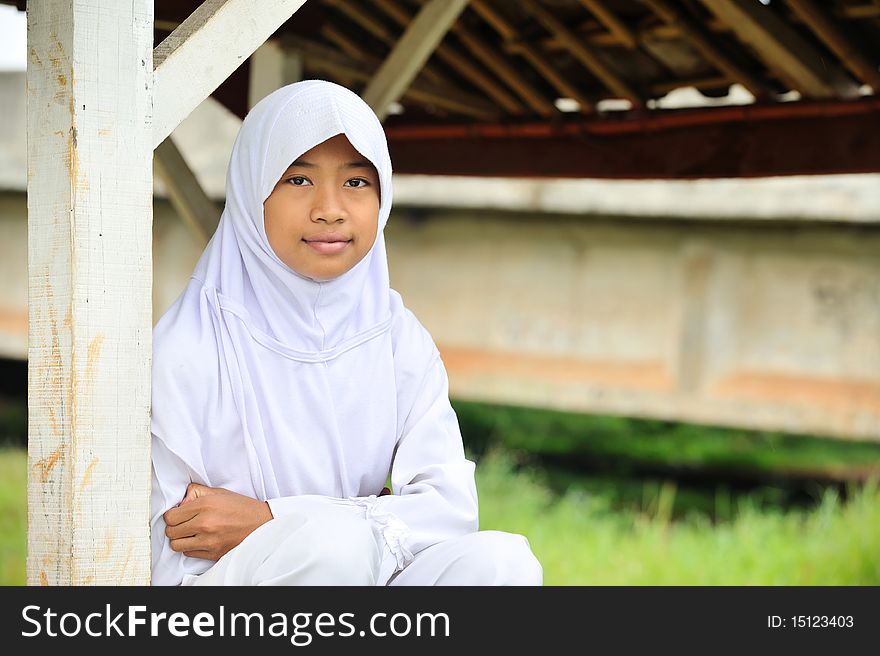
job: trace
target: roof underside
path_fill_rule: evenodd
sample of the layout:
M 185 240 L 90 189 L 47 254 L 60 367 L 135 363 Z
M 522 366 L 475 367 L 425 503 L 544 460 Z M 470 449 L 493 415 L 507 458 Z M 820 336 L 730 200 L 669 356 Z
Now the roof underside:
M 416 173 L 582 177 L 701 177 L 880 171 L 880 60 L 880 0 L 471 0 L 402 98 L 397 111 L 385 121 L 397 171 Z M 426 0 L 310 0 L 273 36 L 302 57 L 304 76 L 330 79 L 362 92 Z M 157 44 L 200 4 L 197 0 L 155 0 Z M 213 95 L 240 117 L 247 111 L 248 63 L 244 64 Z M 670 93 L 687 88 L 708 106 L 670 110 Z

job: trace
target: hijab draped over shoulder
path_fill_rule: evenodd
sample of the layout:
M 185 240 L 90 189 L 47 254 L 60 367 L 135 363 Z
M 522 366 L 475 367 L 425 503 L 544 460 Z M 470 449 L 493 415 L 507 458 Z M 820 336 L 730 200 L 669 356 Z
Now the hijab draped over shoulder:
M 431 337 L 390 288 L 384 236 L 392 201 L 392 168 L 384 132 L 376 115 L 355 93 L 330 82 L 310 80 L 283 87 L 260 101 L 246 117 L 234 145 L 228 170 L 225 207 L 216 231 L 199 261 L 186 289 L 155 327 L 152 397 L 153 496 L 152 515 L 153 584 L 176 584 L 209 568 L 212 562 L 173 552 L 164 533 L 163 513 L 182 499 L 189 481 L 224 488 L 268 502 L 275 518 L 285 513 L 289 499 L 312 494 L 331 499 L 376 524 L 387 542 L 381 575 L 386 578 L 407 564 L 417 552 L 439 541 L 477 530 L 477 507 L 472 463 L 465 459 L 457 420 L 449 403 L 446 373 Z M 290 269 L 274 252 L 265 234 L 263 204 L 287 168 L 302 154 L 340 133 L 377 168 L 380 184 L 378 233 L 371 251 L 347 273 L 329 281 L 314 281 Z M 377 497 L 390 473 L 394 495 Z

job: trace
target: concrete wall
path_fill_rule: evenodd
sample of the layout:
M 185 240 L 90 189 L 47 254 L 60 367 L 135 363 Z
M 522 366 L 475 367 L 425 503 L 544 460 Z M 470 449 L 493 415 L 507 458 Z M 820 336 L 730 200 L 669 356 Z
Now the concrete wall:
M 396 208 L 386 231 L 392 283 L 437 340 L 449 373 L 454 397 L 591 412 L 676 419 L 880 440 L 880 229 L 877 225 L 615 219 L 529 212 Z M 0 356 L 25 358 L 27 336 L 26 231 L 24 194 L 0 194 Z M 154 318 L 158 318 L 182 290 L 202 249 L 164 200 L 156 200 L 154 224 Z
M 643 222 L 547 215 L 430 211 L 413 224 L 398 212 L 387 230 L 393 284 L 436 337 L 451 375 L 453 393 L 462 397 L 582 411 L 680 419 L 701 422 L 880 439 L 880 229 L 875 227 L 804 225 L 753 226 L 703 222 Z

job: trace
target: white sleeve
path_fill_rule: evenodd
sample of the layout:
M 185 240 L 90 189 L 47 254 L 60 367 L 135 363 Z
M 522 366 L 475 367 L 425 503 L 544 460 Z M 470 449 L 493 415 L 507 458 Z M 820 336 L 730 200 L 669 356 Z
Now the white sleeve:
M 166 525 L 162 515 L 169 509 L 177 505 L 185 494 L 187 485 L 194 480 L 192 473 L 183 461 L 166 447 L 162 441 L 153 435 L 152 440 L 151 538 L 152 570 L 152 585 L 179 585 L 187 574 L 198 575 L 210 568 L 214 563 L 210 560 L 188 557 L 171 549 L 169 538 L 165 534 Z
M 474 474 L 474 463 L 466 459 L 458 421 L 448 397 L 448 377 L 438 354 L 426 373 L 404 424 L 396 449 L 391 472 L 393 494 L 384 496 L 350 497 L 351 501 L 364 509 L 365 517 L 373 522 L 384 538 L 387 547 L 393 556 L 394 569 L 388 575 L 406 566 L 421 550 L 448 539 L 478 531 L 478 502 Z

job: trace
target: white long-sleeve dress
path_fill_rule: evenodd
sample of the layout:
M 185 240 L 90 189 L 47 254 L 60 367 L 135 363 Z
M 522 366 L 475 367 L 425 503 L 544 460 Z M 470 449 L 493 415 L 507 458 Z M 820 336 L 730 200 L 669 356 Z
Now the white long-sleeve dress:
M 311 376 L 324 385 L 309 386 L 320 391 L 312 398 L 289 398 L 288 403 L 272 406 L 272 415 L 262 418 L 271 456 L 259 465 L 259 481 L 249 472 L 243 476 L 241 465 L 250 462 L 247 444 L 233 435 L 211 435 L 216 431 L 234 433 L 241 430 L 230 382 L 210 377 L 211 362 L 198 362 L 197 345 L 175 343 L 174 354 L 157 353 L 153 385 L 164 385 L 164 376 L 175 377 L 173 385 L 205 405 L 202 411 L 186 416 L 202 418 L 202 425 L 176 426 L 180 432 L 191 431 L 208 452 L 212 436 L 217 443 L 238 446 L 224 453 L 202 453 L 198 459 L 177 454 L 153 434 L 152 544 L 154 585 L 176 585 L 187 575 L 201 574 L 214 563 L 173 551 L 164 533 L 163 513 L 180 502 L 190 482 L 224 488 L 269 502 L 274 518 L 282 517 L 295 506 L 299 495 L 319 495 L 331 499 L 374 524 L 385 542 L 379 578 L 382 582 L 410 563 L 415 554 L 434 544 L 478 530 L 478 504 L 474 478 L 474 464 L 465 457 L 458 421 L 448 399 L 448 383 L 444 366 L 435 349 L 419 381 L 410 362 L 393 372 L 397 402 L 384 408 L 369 403 L 377 397 L 368 389 L 349 388 L 349 371 L 374 366 L 377 360 L 393 363 L 394 338 L 406 330 L 408 342 L 417 336 L 424 347 L 431 339 L 412 314 L 403 310 L 394 329 L 374 339 L 374 344 L 362 345 L 325 362 L 290 362 L 290 376 Z M 390 471 L 393 494 L 378 497 Z M 327 425 L 328 407 L 343 420 Z M 381 372 L 374 372 L 376 382 L 388 377 Z M 374 357 L 383 350 L 387 357 Z M 272 350 L 265 357 L 277 357 Z
M 391 287 L 383 232 L 390 213 L 393 193 L 391 161 L 381 121 L 358 95 L 333 83 L 310 79 L 278 89 L 255 105 L 244 120 L 232 152 L 227 179 L 225 207 L 216 230 L 183 293 L 157 323 L 153 335 L 152 423 L 153 477 L 152 506 L 152 583 L 174 586 L 211 569 L 212 562 L 175 553 L 165 535 L 163 513 L 180 502 L 190 481 L 268 501 L 277 519 L 295 511 L 305 496 L 317 498 L 369 521 L 381 543 L 378 582 L 412 578 L 401 574 L 420 553 L 432 551 L 426 562 L 439 563 L 444 546 L 478 531 L 478 512 L 473 463 L 466 459 L 457 420 L 449 402 L 446 373 L 432 338 Z M 369 252 L 349 270 L 330 280 L 315 280 L 295 271 L 277 256 L 266 235 L 263 204 L 293 160 L 339 133 L 376 168 L 380 185 L 377 235 Z M 469 542 L 457 542 L 457 562 L 473 549 Z M 481 561 L 492 560 L 498 541 L 492 538 Z M 390 473 L 393 495 L 377 497 Z M 343 211 L 333 221 L 345 225 Z

